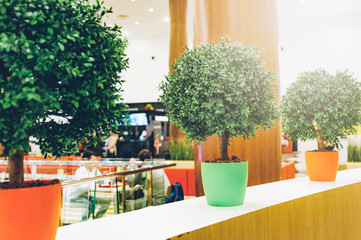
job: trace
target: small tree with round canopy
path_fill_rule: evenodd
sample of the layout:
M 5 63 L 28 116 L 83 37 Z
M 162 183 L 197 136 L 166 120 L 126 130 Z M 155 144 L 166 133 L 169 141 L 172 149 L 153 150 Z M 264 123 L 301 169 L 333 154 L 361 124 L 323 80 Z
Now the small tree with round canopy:
M 355 126 L 359 124 L 361 119 L 361 84 L 347 71 L 338 71 L 334 76 L 323 69 L 319 69 L 314 71 L 301 72 L 296 81 L 291 84 L 282 98 L 281 103 L 281 111 L 283 126 L 283 130 L 291 139 L 295 140 L 299 139 L 303 141 L 310 140 L 317 140 L 318 151 L 326 151 L 325 147 L 328 142 L 332 144 L 337 148 L 341 148 L 340 139 L 344 139 L 348 135 L 356 133 Z
M 160 85 L 162 92 L 160 98 L 171 121 L 185 133 L 188 140 L 204 141 L 209 136 L 219 134 L 221 161 L 228 161 L 228 147 L 230 138 L 241 136 L 245 139 L 256 135 L 256 129 L 261 128 L 265 129 L 271 127 L 272 121 L 277 118 L 276 99 L 272 83 L 275 77 L 272 72 L 264 70 L 262 61 L 257 50 L 253 46 L 247 47 L 237 42 L 233 44 L 227 39 L 221 38 L 218 43 L 203 44 L 192 49 L 186 48 L 184 53 L 172 64 L 172 71 Z
M 118 123 L 124 123 L 124 115 L 127 105 L 121 102 L 121 86 L 123 82 L 118 74 L 127 67 L 128 61 L 124 52 L 127 42 L 121 38 L 121 27 L 115 25 L 111 27 L 101 23 L 102 17 L 112 9 L 107 9 L 98 0 L 91 6 L 87 0 L 5 0 L 0 2 L 0 77 L 0 142 L 4 147 L 4 154 L 9 156 L 9 177 L 10 185 L 17 186 L 23 182 L 23 153 L 29 151 L 29 136 L 36 138 L 42 152 L 45 156 L 49 154 L 60 156 L 76 152 L 83 138 L 91 139 L 93 132 L 106 134 L 111 130 L 116 130 Z M 63 121 L 55 121 L 59 118 Z

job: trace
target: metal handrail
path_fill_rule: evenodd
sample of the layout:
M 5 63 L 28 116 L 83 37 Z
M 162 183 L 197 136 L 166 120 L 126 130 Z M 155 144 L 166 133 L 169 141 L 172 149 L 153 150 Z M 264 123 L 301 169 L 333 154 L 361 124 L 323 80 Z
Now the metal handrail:
M 176 166 L 176 163 L 163 163 L 165 164 L 154 165 L 140 168 L 132 170 L 126 170 L 121 172 L 109 173 L 92 177 L 80 179 L 78 180 L 73 180 L 63 181 L 62 184 L 62 188 L 66 187 L 73 186 L 86 183 L 90 183 L 99 181 L 111 178 L 123 177 L 128 175 L 133 174 L 160 169 L 173 166 Z M 135 164 L 138 162 L 134 162 Z
M 121 189 L 121 197 L 122 195 L 121 201 L 119 201 L 118 194 L 118 177 L 122 178 L 121 182 L 124 184 L 126 180 L 127 175 L 145 172 L 150 172 L 147 175 L 147 193 L 148 191 L 147 197 L 148 205 L 152 207 L 153 199 L 152 174 L 152 170 L 155 170 L 169 167 L 176 166 L 176 163 L 172 162 L 167 163 L 165 162 L 140 162 L 142 166 L 143 163 L 148 165 L 136 169 L 128 170 L 124 170 L 120 172 L 109 173 L 92 177 L 75 180 L 62 181 L 62 189 L 64 190 L 68 187 L 83 184 L 96 182 L 107 179 L 111 178 L 115 178 L 116 192 L 116 199 L 117 213 L 120 214 L 119 208 L 119 204 L 121 204 L 123 209 L 123 214 L 126 210 L 126 187 L 122 186 Z M 127 162 L 128 165 L 132 164 L 139 165 L 138 162 Z M 62 221 L 60 219 L 60 225 L 62 225 Z M 95 197 L 95 190 L 94 192 L 94 199 Z M 121 167 L 124 169 L 124 166 Z M 149 165 L 154 164 L 156 165 Z M 93 215 L 94 217 L 94 212 Z
M 156 162 L 164 162 L 164 159 L 160 159 L 158 160 L 156 159 L 152 161 L 144 161 L 146 162 L 140 161 L 131 161 L 133 162 L 127 161 L 97 161 L 77 160 L 64 160 L 58 161 L 54 160 L 50 161 L 44 160 L 28 160 L 24 161 L 24 165 L 35 165 L 39 166 L 44 165 L 53 165 L 57 166 L 70 165 L 78 165 L 80 166 L 85 165 L 106 166 L 125 166 L 130 164 L 145 165 Z M 0 164 L 3 165 L 1 164 L 7 165 L 9 161 L 5 160 L 0 160 Z

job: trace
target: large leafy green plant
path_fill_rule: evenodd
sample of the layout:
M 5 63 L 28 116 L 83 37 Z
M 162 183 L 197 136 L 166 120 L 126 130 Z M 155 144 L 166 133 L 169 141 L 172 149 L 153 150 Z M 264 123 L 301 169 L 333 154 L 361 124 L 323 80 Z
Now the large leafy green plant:
M 86 0 L 2 0 L 0 6 L 0 142 L 4 147 L 4 155 L 10 155 L 9 162 L 10 184 L 15 185 L 21 184 L 23 180 L 23 153 L 29 150 L 29 136 L 34 136 L 44 155 L 51 154 L 58 156 L 74 153 L 79 147 L 81 140 L 85 138 L 91 139 L 91 135 L 96 131 L 106 133 L 117 128 L 117 123 L 122 122 L 126 105 L 120 102 L 122 98 L 119 94 L 123 80 L 119 79 L 119 72 L 126 68 L 128 64 L 124 50 L 126 46 L 126 41 L 122 40 L 119 26 L 111 27 L 101 23 L 102 17 L 111 10 L 106 8 L 98 1 L 93 6 Z
M 221 39 L 217 44 L 213 43 L 201 45 L 192 49 L 186 48 L 184 53 L 172 66 L 173 72 L 167 75 L 165 80 L 159 85 L 162 92 L 160 99 L 163 103 L 170 119 L 176 125 L 185 133 L 188 140 L 204 141 L 207 137 L 215 134 L 219 134 L 221 159 L 224 161 L 228 160 L 228 146 L 230 138 L 241 136 L 246 139 L 256 135 L 256 128 L 269 128 L 272 124 L 272 120 L 277 119 L 275 95 L 272 82 L 275 74 L 264 70 L 262 61 L 257 50 L 253 47 L 247 47 L 238 42 L 231 44 L 228 39 Z
M 347 135 L 355 133 L 355 126 L 360 123 L 361 117 L 361 87 L 360 83 L 356 81 L 348 71 L 338 72 L 334 75 L 330 74 L 323 69 L 305 72 L 300 73 L 297 80 L 291 84 L 281 102 L 281 111 L 283 123 L 283 129 L 291 139 L 310 140 L 317 139 L 318 151 L 325 151 L 325 145 L 328 142 L 339 148 L 341 147 L 340 143 L 340 139 L 345 138 Z

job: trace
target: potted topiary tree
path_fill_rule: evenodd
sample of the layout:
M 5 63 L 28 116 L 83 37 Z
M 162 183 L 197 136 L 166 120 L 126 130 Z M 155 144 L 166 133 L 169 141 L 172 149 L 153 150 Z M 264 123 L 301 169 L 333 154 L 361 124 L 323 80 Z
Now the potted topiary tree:
M 314 151 L 310 151 L 306 152 L 306 168 L 311 181 L 334 181 L 336 177 L 338 164 L 338 151 L 327 151 L 327 145 L 332 145 L 338 148 L 342 147 L 340 143 L 340 139 L 345 138 L 347 135 L 355 133 L 355 126 L 360 123 L 361 115 L 361 85 L 346 71 L 338 72 L 334 75 L 330 74 L 323 69 L 300 73 L 297 80 L 290 85 L 286 93 L 282 98 L 281 105 L 281 112 L 283 124 L 283 129 L 292 140 L 309 140 L 316 139 L 318 148 Z
M 162 92 L 160 98 L 171 121 L 185 133 L 188 140 L 195 140 L 199 143 L 205 141 L 207 137 L 215 134 L 219 134 L 220 150 L 221 158 L 213 160 L 203 161 L 201 165 L 203 186 L 208 204 L 216 206 L 234 206 L 243 204 L 248 177 L 248 163 L 235 157 L 229 158 L 228 149 L 230 138 L 241 136 L 246 139 L 256 135 L 256 129 L 261 128 L 265 129 L 271 127 L 272 121 L 277 118 L 276 109 L 276 100 L 272 82 L 275 74 L 264 70 L 262 61 L 257 50 L 253 47 L 247 47 L 237 42 L 232 45 L 228 39 L 222 39 L 217 43 L 204 44 L 192 49 L 186 48 L 184 54 L 172 64 L 173 72 L 166 76 L 166 80 L 161 83 L 160 88 Z
M 35 185 L 32 183 L 24 184 L 23 167 L 23 153 L 29 151 L 29 136 L 35 137 L 44 155 L 62 156 L 76 152 L 83 138 L 90 138 L 95 131 L 106 133 L 117 128 L 117 123 L 124 123 L 123 118 L 126 105 L 120 102 L 120 89 L 122 82 L 117 74 L 127 67 L 128 62 L 124 53 L 126 42 L 122 40 L 119 26 L 111 27 L 101 23 L 102 17 L 109 12 L 98 0 L 95 5 L 90 5 L 88 0 L 18 0 L 16 1 L 0 1 L 0 143 L 4 148 L 4 154 L 9 156 L 9 182 L 1 184 L 0 197 L 0 239 L 55 239 L 59 217 L 61 196 L 61 185 L 57 181 L 52 185 L 29 188 L 23 187 Z

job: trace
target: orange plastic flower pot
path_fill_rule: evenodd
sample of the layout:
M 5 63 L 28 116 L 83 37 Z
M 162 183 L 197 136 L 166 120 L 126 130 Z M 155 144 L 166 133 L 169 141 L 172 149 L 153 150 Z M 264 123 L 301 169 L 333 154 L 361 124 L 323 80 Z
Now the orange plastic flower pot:
M 0 240 L 21 240 L 25 239 L 42 240 L 51 240 L 55 239 L 58 225 L 61 203 L 61 183 L 57 184 L 31 188 L 9 189 L 0 189 Z
M 337 151 L 323 152 L 319 152 L 311 151 L 305 153 L 305 156 L 307 172 L 311 181 L 335 181 L 337 173 L 338 167 L 339 154 Z

